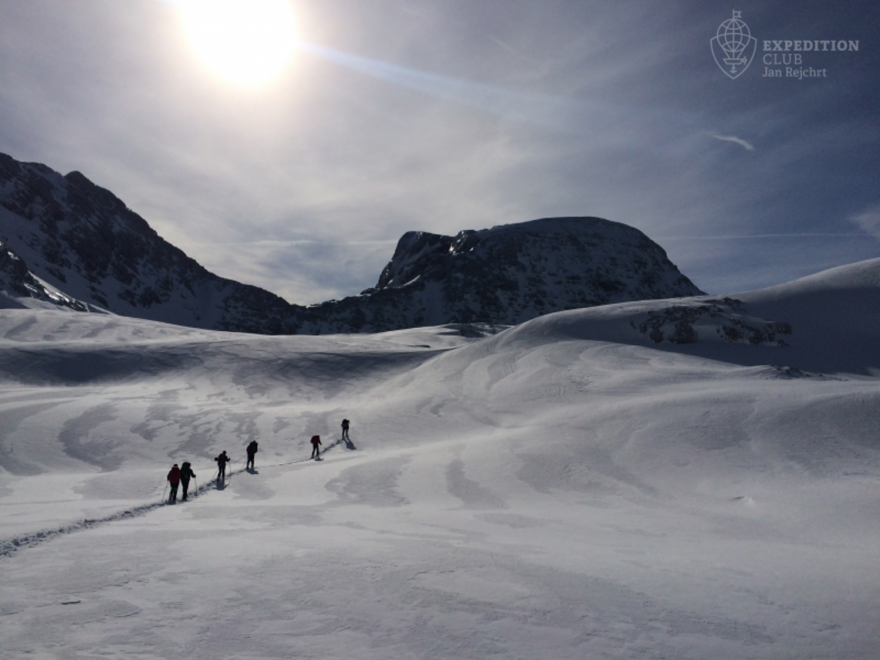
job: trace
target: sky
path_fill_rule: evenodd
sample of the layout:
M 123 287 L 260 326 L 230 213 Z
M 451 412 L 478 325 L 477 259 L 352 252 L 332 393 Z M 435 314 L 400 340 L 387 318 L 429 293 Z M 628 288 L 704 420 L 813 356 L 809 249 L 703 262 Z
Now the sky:
M 415 230 L 446 234 L 553 216 L 598 216 L 637 227 L 665 248 L 673 262 L 705 292 L 729 294 L 785 282 L 826 268 L 880 256 L 880 6 L 863 1 L 737 2 L 538 0 L 290 0 L 296 39 L 288 64 L 261 85 L 230 81 L 197 55 L 178 0 L 0 0 L 0 152 L 66 173 L 75 169 L 118 196 L 169 241 L 219 275 L 268 289 L 295 303 L 306 304 L 352 295 L 375 284 L 403 232 Z M 752 60 L 734 78 L 715 61 L 710 42 L 736 10 L 756 42 Z M 796 42 L 858 42 L 858 50 L 794 51 Z M 814 78 L 789 76 L 785 65 L 818 73 Z

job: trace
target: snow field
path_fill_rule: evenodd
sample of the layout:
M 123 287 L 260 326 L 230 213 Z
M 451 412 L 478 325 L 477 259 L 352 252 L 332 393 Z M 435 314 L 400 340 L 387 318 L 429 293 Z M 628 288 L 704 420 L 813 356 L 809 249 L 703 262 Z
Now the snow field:
M 13 310 L 0 314 L 0 449 L 0 540 L 158 503 L 170 463 L 191 460 L 203 488 L 221 448 L 240 461 L 222 489 L 207 489 L 191 501 L 56 535 L 0 557 L 0 645 L 9 657 L 282 658 L 863 658 L 877 656 L 880 454 L 875 345 L 834 346 L 815 360 L 846 367 L 821 374 L 760 365 L 753 355 L 801 356 L 807 349 L 717 345 L 712 355 L 688 354 L 709 348 L 595 341 L 589 333 L 614 321 L 615 310 L 588 310 L 549 316 L 472 343 L 440 329 L 361 337 L 257 337 L 185 330 L 111 317 Z M 254 475 L 238 470 L 251 437 L 261 442 Z M 307 460 L 314 432 L 331 447 L 320 462 Z M 353 450 L 336 441 L 342 417 L 351 418 Z M 808 330 L 796 326 L 793 339 L 820 341 Z

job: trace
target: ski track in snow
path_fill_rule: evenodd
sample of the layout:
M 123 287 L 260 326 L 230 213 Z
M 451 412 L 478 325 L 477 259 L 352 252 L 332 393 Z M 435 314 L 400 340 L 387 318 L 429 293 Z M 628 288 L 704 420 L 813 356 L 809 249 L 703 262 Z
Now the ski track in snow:
M 108 516 L 81 520 L 53 529 L 40 530 L 10 539 L 0 539 L 0 557 L 10 557 L 19 550 L 32 548 L 65 535 L 94 528 L 101 525 L 145 515 L 162 507 L 173 505 L 165 501 L 164 493 L 162 501 L 131 507 Z M 206 484 L 199 486 L 194 490 L 188 493 L 191 500 L 207 493 L 218 489 L 215 477 Z M 313 461 L 312 457 L 279 463 L 260 466 L 264 468 L 278 467 Z M 226 481 L 231 483 L 231 479 L 234 475 L 247 472 L 244 467 L 237 470 L 230 470 Z M 321 454 L 328 452 L 343 441 L 339 440 L 325 448 Z M 183 503 L 179 501 L 175 505 Z

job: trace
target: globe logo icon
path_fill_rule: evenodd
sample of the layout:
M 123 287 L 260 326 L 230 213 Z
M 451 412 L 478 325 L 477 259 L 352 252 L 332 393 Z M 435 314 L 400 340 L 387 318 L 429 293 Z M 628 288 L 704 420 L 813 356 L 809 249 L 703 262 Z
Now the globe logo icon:
M 752 60 L 756 51 L 757 41 L 751 34 L 747 25 L 741 18 L 741 12 L 734 10 L 732 18 L 726 20 L 721 23 L 714 38 L 710 42 L 713 56 L 720 69 L 732 79 L 739 77 L 748 67 Z
M 745 62 L 745 58 L 740 57 L 748 44 L 751 35 L 748 26 L 742 21 L 734 17 L 723 22 L 719 27 L 717 35 L 718 42 L 727 57 L 724 59 L 725 63 L 734 66 Z

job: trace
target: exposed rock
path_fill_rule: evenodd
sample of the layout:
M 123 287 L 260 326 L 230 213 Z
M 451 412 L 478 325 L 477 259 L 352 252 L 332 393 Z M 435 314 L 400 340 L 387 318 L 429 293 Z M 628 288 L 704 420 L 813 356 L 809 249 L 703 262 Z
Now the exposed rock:
M 361 296 L 311 307 L 304 327 L 311 328 L 313 323 L 339 331 L 353 325 L 373 331 L 412 326 L 478 322 L 501 325 L 516 324 L 552 312 L 632 300 L 655 299 L 700 295 L 701 291 L 670 262 L 662 248 L 637 229 L 598 218 L 549 218 L 477 231 L 465 230 L 453 237 L 420 232 L 407 232 L 399 241 L 392 259 L 383 271 L 375 288 L 364 291 Z
M 83 312 L 90 310 L 87 304 L 69 297 L 43 283 L 30 272 L 25 262 L 7 248 L 4 244 L 0 241 L 0 308 L 15 308 L 28 306 L 21 299 L 40 301 L 50 308 L 53 306 Z
M 699 302 L 690 302 L 670 306 L 658 311 L 649 311 L 646 318 L 637 324 L 634 320 L 630 325 L 656 343 L 669 342 L 678 344 L 695 343 L 701 339 L 717 338 L 730 343 L 747 343 L 755 345 L 786 346 L 786 341 L 780 337 L 793 333 L 791 326 L 788 322 L 771 321 L 753 316 L 739 299 L 727 297 L 719 299 L 704 299 Z

